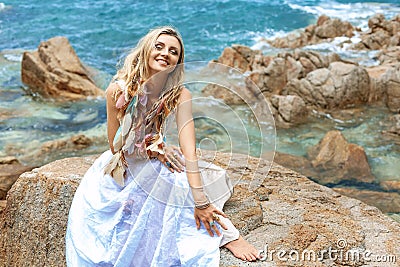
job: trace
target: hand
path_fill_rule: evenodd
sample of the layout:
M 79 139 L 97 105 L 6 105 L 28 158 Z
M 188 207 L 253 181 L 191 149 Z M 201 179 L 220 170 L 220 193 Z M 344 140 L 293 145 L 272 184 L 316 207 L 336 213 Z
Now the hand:
M 157 157 L 171 172 L 177 171 L 179 173 L 184 171 L 184 167 L 185 163 L 182 157 L 182 152 L 179 147 L 171 145 L 172 146 L 165 146 L 164 149 L 164 154 L 158 154 Z
M 219 223 L 222 228 L 226 230 L 228 230 L 227 229 L 226 225 L 221 222 L 219 218 L 219 216 L 228 217 L 222 212 L 217 209 L 212 205 L 211 205 L 205 209 L 201 209 L 195 208 L 194 213 L 194 215 L 196 222 L 197 229 L 200 229 L 201 223 L 201 221 L 204 225 L 210 236 L 214 236 L 213 230 L 219 236 L 221 235 L 215 223 Z

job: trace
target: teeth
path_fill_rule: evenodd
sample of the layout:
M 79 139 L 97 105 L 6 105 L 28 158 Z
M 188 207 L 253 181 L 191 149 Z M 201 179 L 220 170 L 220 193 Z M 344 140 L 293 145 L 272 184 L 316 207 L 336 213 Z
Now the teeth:
M 168 65 L 167 61 L 160 59 L 156 61 L 162 62 Z

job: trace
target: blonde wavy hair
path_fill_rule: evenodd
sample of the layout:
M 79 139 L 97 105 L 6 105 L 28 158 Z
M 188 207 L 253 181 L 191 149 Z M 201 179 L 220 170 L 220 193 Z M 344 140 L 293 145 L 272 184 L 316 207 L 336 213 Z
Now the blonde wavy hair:
M 153 123 L 157 124 L 155 129 L 159 130 L 166 117 L 176 106 L 182 87 L 184 68 L 183 69 L 184 55 L 184 47 L 182 38 L 179 32 L 172 26 L 161 26 L 151 30 L 143 37 L 139 41 L 136 47 L 134 47 L 126 57 L 122 66 L 113 78 L 113 80 L 121 80 L 125 81 L 125 85 L 127 98 L 131 99 L 138 94 L 142 84 L 143 84 L 151 78 L 150 75 L 149 60 L 151 52 L 154 47 L 158 37 L 163 34 L 169 35 L 175 37 L 179 42 L 181 47 L 177 67 L 169 74 L 165 85 L 158 100 L 154 104 L 150 110 L 146 113 L 146 127 Z M 123 115 L 127 106 L 126 104 L 119 112 L 118 116 L 120 119 Z M 119 97 L 121 92 L 119 92 L 114 96 L 115 100 Z

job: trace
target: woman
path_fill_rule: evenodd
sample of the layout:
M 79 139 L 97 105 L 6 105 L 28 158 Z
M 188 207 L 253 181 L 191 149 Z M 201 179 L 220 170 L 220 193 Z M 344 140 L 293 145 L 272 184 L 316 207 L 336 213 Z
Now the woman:
M 88 170 L 76 191 L 70 211 L 66 237 L 67 266 L 219 266 L 219 246 L 224 245 L 238 257 L 249 260 L 255 260 L 258 252 L 238 235 L 237 231 L 221 210 L 226 198 L 221 198 L 215 202 L 216 208 L 209 200 L 203 187 L 200 170 L 195 151 L 195 136 L 191 110 L 191 93 L 182 86 L 183 72 L 184 48 L 182 40 L 178 32 L 170 27 L 161 27 L 151 31 L 140 40 L 138 44 L 126 58 L 123 66 L 117 73 L 106 91 L 107 97 L 107 127 L 110 150 L 103 153 Z M 174 110 L 179 134 L 179 142 L 185 163 L 185 168 L 179 164 L 179 156 L 173 149 L 164 147 L 163 129 L 166 117 L 171 114 Z M 213 166 L 215 173 L 221 173 L 222 169 Z M 225 240 L 221 234 L 221 231 L 225 231 Z M 164 151 L 171 151 L 167 156 Z

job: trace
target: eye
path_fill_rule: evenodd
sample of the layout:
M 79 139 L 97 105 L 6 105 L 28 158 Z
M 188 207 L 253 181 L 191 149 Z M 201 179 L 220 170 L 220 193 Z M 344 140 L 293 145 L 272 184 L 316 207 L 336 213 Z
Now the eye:
M 154 46 L 156 50 L 162 50 L 163 46 L 160 44 L 155 44 L 155 46 Z
M 174 49 L 172 49 L 170 50 L 171 54 L 176 55 L 178 55 L 178 51 Z

